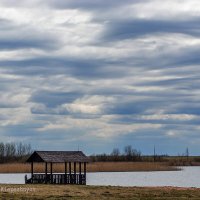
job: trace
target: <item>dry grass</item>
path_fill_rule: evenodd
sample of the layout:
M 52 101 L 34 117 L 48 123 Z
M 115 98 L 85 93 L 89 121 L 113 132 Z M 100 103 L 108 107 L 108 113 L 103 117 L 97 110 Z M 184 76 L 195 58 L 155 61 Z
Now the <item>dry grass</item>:
M 0 185 L 1 190 L 0 191 L 0 200 L 8 200 L 12 199 L 19 200 L 26 199 L 33 200 L 45 199 L 52 200 L 62 200 L 66 199 L 75 200 L 94 200 L 92 199 L 99 200 L 105 200 L 103 199 L 112 200 L 117 200 L 121 199 L 132 200 L 176 200 L 196 200 L 200 199 L 200 189 L 188 188 L 179 188 L 165 187 L 153 188 L 125 187 L 95 186 L 88 186 L 56 185 Z M 25 192 L 25 189 L 33 190 L 30 192 Z
M 165 171 L 176 170 L 177 168 L 172 166 L 168 166 L 166 163 L 136 162 L 96 162 L 94 163 L 89 163 L 87 169 L 88 172 L 117 172 L 138 171 Z M 12 163 L 10 164 L 1 164 L 0 167 L 0 173 L 30 173 L 30 168 L 31 170 L 30 164 L 18 163 Z M 42 164 L 36 163 L 38 164 L 34 164 L 34 172 L 44 172 L 45 166 L 46 165 Z M 53 171 L 56 172 L 64 172 L 64 164 L 53 164 Z M 78 165 L 77 167 L 77 172 L 78 170 Z M 73 170 L 73 166 L 72 164 L 72 168 Z

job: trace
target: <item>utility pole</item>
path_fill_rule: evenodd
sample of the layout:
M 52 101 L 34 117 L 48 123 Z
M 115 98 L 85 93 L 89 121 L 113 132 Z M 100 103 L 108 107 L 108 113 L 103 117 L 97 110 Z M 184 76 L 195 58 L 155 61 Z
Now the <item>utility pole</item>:
M 186 151 L 187 162 L 189 159 L 189 148 L 187 146 Z
M 156 148 L 154 144 L 154 163 L 156 160 Z

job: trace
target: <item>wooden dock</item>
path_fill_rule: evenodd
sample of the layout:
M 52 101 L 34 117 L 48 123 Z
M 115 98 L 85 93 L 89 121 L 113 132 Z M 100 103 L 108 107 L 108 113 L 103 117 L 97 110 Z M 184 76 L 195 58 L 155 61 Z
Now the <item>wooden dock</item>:
M 37 173 L 39 174 L 33 174 L 33 177 L 29 178 L 28 179 L 26 175 L 25 178 L 25 183 L 28 184 L 73 184 L 86 185 L 86 175 L 82 174 L 57 174 L 59 173 L 53 174 L 41 174 Z

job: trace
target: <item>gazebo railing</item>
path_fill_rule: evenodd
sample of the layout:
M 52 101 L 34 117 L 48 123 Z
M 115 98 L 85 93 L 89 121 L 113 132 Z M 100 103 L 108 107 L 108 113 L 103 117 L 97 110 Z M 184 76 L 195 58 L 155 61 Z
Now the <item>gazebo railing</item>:
M 27 178 L 27 176 L 25 176 L 25 183 L 42 184 L 42 183 L 53 184 L 74 184 L 85 185 L 86 183 L 86 175 L 84 174 L 58 174 L 52 173 L 54 174 L 33 174 L 31 178 Z

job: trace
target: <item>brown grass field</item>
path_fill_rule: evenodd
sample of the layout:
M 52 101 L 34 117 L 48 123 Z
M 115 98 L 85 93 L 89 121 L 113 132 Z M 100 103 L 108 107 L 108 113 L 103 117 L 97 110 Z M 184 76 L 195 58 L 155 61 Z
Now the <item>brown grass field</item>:
M 128 200 L 200 200 L 200 189 L 190 188 L 183 188 L 163 187 L 159 187 L 155 188 L 151 187 L 144 188 L 136 187 L 122 187 L 100 186 L 84 186 L 62 185 L 4 185 L 0 185 L 0 200 L 45 200 L 43 199 L 51 200 L 95 200 L 119 200 L 123 199 Z
M 88 172 L 119 172 L 140 171 L 167 171 L 176 170 L 179 168 L 172 166 L 170 166 L 166 163 L 162 163 L 142 162 L 96 162 L 92 163 L 89 163 L 87 169 Z M 1 164 L 0 167 L 0 173 L 30 173 L 30 168 L 31 170 L 30 164 L 20 163 L 11 163 L 9 164 Z M 42 164 L 36 163 L 38 164 L 34 164 L 34 172 L 44 172 L 45 166 L 46 165 Z M 64 172 L 64 164 L 53 164 L 53 171 L 56 172 Z M 77 172 L 78 170 L 78 165 L 77 167 Z

